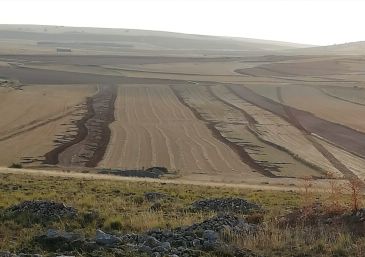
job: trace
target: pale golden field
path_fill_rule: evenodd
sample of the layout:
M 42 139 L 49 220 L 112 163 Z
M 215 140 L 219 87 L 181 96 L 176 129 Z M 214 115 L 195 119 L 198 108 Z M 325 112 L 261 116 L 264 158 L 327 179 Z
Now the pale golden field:
M 364 181 L 365 149 L 365 79 L 363 71 L 365 59 L 362 55 L 317 54 L 313 49 L 306 54 L 303 46 L 269 41 L 228 39 L 175 33 L 75 28 L 69 34 L 67 28 L 30 26 L 24 33 L 10 32 L 12 26 L 5 26 L 5 30 L 0 28 L 0 153 L 0 166 L 8 166 L 16 162 L 28 168 L 49 166 L 56 169 L 72 169 L 98 172 L 103 169 L 130 170 L 161 166 L 168 168 L 170 179 L 211 183 L 241 183 L 300 184 L 304 176 L 322 180 L 330 173 L 337 179 L 356 177 Z M 91 39 L 87 42 L 80 39 L 86 33 Z M 6 80 L 14 82 L 13 86 L 7 85 Z M 59 48 L 68 50 L 60 53 Z
M 225 87 L 217 87 L 212 88 L 216 95 L 247 113 L 249 115 L 258 123 L 254 124 L 251 124 L 249 128 L 259 138 L 264 142 L 268 142 L 280 148 L 285 149 L 289 156 L 294 156 L 301 161 L 299 161 L 289 157 L 285 157 L 293 164 L 289 166 L 287 172 L 293 176 L 302 177 L 311 174 L 311 175 L 320 176 L 321 172 L 316 171 L 301 163 L 301 162 L 305 162 L 319 168 L 323 172 L 332 172 L 341 178 L 341 173 L 325 158 L 320 153 L 303 134 L 303 133 L 283 119 L 265 110 L 253 105 L 237 96 Z M 271 161 L 277 161 L 279 160 L 276 155 L 270 155 Z M 283 151 L 277 150 L 277 152 L 283 155 Z
M 1 119 L 0 128 L 0 165 L 8 166 L 12 163 L 22 162 L 25 163 L 32 160 L 44 160 L 43 155 L 54 148 L 55 144 L 53 141 L 60 137 L 75 134 L 75 127 L 70 121 L 77 119 L 82 115 L 82 109 L 87 97 L 92 95 L 95 91 L 95 86 L 57 85 L 45 86 L 35 85 L 25 87 L 21 90 L 17 90 L 10 88 L 0 88 L 0 115 Z
M 357 105 L 347 101 L 343 101 L 327 95 L 317 88 L 310 87 L 296 86 L 292 85 L 292 86 L 283 88 L 282 93 L 283 99 L 286 104 L 299 109 L 310 112 L 323 119 L 347 126 L 360 131 L 365 132 L 365 106 Z
M 259 175 L 251 172 L 251 168 L 244 164 L 230 148 L 215 138 L 203 122 L 197 119 L 191 111 L 179 101 L 169 86 L 149 85 L 119 86 L 115 112 L 116 121 L 111 124 L 112 133 L 111 140 L 103 160 L 99 165 L 100 167 L 121 168 L 130 169 L 155 166 L 163 166 L 175 171 L 184 178 L 207 180 L 215 180 L 230 181 L 241 177 L 255 177 Z

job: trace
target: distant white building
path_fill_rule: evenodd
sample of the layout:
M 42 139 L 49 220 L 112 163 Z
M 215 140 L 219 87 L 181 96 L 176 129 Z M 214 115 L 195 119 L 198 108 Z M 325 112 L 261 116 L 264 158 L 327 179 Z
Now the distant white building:
M 73 51 L 69 48 L 58 48 L 56 49 L 57 53 L 68 53 Z

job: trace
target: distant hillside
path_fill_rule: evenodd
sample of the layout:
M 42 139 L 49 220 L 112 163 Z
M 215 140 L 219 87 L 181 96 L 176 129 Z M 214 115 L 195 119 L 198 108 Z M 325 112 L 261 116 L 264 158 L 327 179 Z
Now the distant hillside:
M 348 43 L 331 45 L 327 46 L 314 47 L 290 50 L 288 51 L 303 54 L 312 54 L 316 55 L 329 54 L 334 55 L 332 54 L 349 55 L 365 55 L 365 41 L 360 41 L 356 42 L 352 42 Z
M 178 33 L 128 29 L 85 28 L 77 27 L 49 26 L 35 25 L 0 25 L 0 41 L 7 40 L 25 41 L 44 46 L 64 46 L 80 48 L 81 43 L 88 49 L 92 47 L 104 47 L 125 48 L 156 50 L 173 50 L 180 51 L 184 50 L 221 51 L 248 52 L 255 51 L 274 51 L 297 48 L 308 47 L 307 45 L 303 45 L 284 42 L 273 41 L 253 39 L 224 37 L 197 35 Z

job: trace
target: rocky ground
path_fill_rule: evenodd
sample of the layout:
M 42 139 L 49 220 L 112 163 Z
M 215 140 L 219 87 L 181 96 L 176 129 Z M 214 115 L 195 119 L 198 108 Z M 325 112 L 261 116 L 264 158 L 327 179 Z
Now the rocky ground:
M 22 86 L 19 81 L 13 80 L 5 80 L 0 78 L 0 87 L 16 89 L 17 90 L 21 90 Z
M 249 202 L 243 199 L 237 198 L 218 198 L 214 199 L 205 199 L 197 201 L 193 203 L 192 208 L 193 210 L 202 211 L 228 212 L 237 213 L 241 213 L 246 214 L 254 211 L 258 211 L 261 210 L 260 206 L 256 204 L 252 203 Z
M 43 234 L 34 239 L 34 243 L 39 245 L 45 250 L 67 254 L 71 254 L 76 251 L 82 251 L 86 252 L 88 256 L 99 256 L 94 254 L 103 251 L 108 251 L 113 253 L 117 256 L 129 256 L 122 253 L 136 254 L 142 254 L 155 257 L 169 256 L 173 257 L 180 256 L 203 256 L 210 252 L 221 252 L 228 256 L 256 256 L 248 250 L 240 250 L 230 246 L 223 241 L 222 234 L 225 230 L 242 235 L 249 233 L 254 233 L 257 227 L 249 224 L 244 220 L 230 215 L 223 215 L 214 217 L 203 222 L 186 227 L 181 227 L 171 230 L 166 229 L 164 230 L 158 229 L 139 234 L 132 234 L 114 235 L 106 233 L 101 230 L 97 230 L 95 238 L 86 238 L 82 235 L 76 233 L 61 231 L 50 229 Z
M 219 187 L 124 181 L 105 181 L 86 179 L 33 176 L 19 174 L 7 175 L 0 175 L 0 257 L 59 257 L 63 256 L 88 257 L 111 257 L 115 256 L 142 257 L 158 256 L 165 257 L 199 256 L 206 257 L 261 256 L 270 257 L 303 257 L 346 256 L 363 257 L 365 250 L 365 209 L 354 209 L 350 198 L 346 195 L 333 201 L 330 194 L 317 194 L 312 197 L 293 192 L 274 192 L 270 191 L 237 189 Z
M 52 201 L 42 201 L 34 200 L 32 201 L 25 201 L 9 208 L 5 212 L 5 216 L 11 218 L 15 218 L 27 216 L 33 219 L 38 220 L 43 222 L 56 220 L 62 218 L 72 218 L 77 215 L 77 211 L 75 208 L 67 206 L 65 204 Z
M 152 167 L 147 169 L 139 170 L 129 170 L 109 169 L 103 169 L 98 173 L 103 174 L 108 174 L 120 176 L 131 177 L 135 177 L 154 178 L 160 178 L 163 176 L 168 174 L 169 172 L 166 168 L 162 167 Z
M 44 233 L 33 238 L 31 243 L 46 251 L 55 254 L 51 256 L 73 256 L 78 252 L 82 251 L 87 256 L 99 256 L 101 252 L 109 252 L 116 256 L 134 256 L 145 255 L 155 257 L 169 256 L 173 257 L 184 256 L 208 256 L 209 252 L 221 253 L 225 256 L 257 256 L 250 251 L 239 249 L 230 245 L 225 242 L 224 237 L 224 233 L 231 233 L 242 236 L 257 232 L 258 226 L 253 224 L 249 224 L 246 220 L 233 214 L 222 213 L 198 223 L 195 223 L 189 226 L 178 227 L 174 229 L 153 229 L 146 232 L 140 233 L 110 234 L 98 229 L 95 234 L 94 238 L 88 238 L 79 233 L 70 231 L 51 229 L 47 229 Z M 42 220 L 46 221 L 58 218 L 73 218 L 77 216 L 77 210 L 62 203 L 58 203 L 50 201 L 26 201 L 16 205 L 12 206 L 5 211 L 8 218 L 15 218 L 19 216 L 30 215 L 36 220 Z M 201 211 L 214 210 L 221 212 L 224 205 L 230 212 L 254 209 L 256 211 L 259 207 L 242 199 L 223 199 L 203 200 L 209 204 L 210 209 L 201 209 Z M 155 204 L 164 199 L 173 199 L 168 195 L 157 192 L 145 192 L 145 200 L 155 203 Z M 23 253 L 18 255 L 12 254 L 8 252 L 2 252 L 0 257 L 37 257 L 41 255 L 27 255 Z M 203 199 L 200 203 L 193 203 L 194 207 L 202 205 Z

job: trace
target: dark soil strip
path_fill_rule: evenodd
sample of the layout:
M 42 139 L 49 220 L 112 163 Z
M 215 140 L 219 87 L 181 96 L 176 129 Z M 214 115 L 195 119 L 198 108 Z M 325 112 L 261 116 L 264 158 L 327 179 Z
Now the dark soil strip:
M 319 80 L 311 80 L 295 79 L 296 75 L 289 73 L 284 73 L 271 70 L 268 68 L 260 66 L 257 67 L 242 69 L 237 69 L 233 71 L 236 72 L 236 73 L 247 76 L 261 78 L 271 78 L 284 80 L 291 81 L 312 83 L 315 82 L 315 83 L 322 82 L 331 82 L 352 83 L 356 83 L 356 81 L 350 80 L 343 80 L 330 78 L 314 76 L 310 75 L 302 75 L 311 79 L 313 78 L 317 78 Z M 270 75 L 268 74 L 260 74 L 260 71 L 266 71 L 271 73 Z
M 69 65 L 101 65 L 140 64 L 154 64 L 169 63 L 204 62 L 218 62 L 239 61 L 243 59 L 240 57 L 184 57 L 162 56 L 147 56 L 125 55 L 121 56 L 115 55 L 0 55 L 0 59 L 5 60 L 10 60 L 20 62 L 31 62 L 33 61 L 45 63 L 53 63 Z
M 259 136 L 255 130 L 253 128 L 259 123 L 252 116 L 243 110 L 232 104 L 226 101 L 218 96 L 210 89 L 209 89 L 211 92 L 215 97 L 223 102 L 227 105 L 243 113 L 248 121 L 250 126 L 249 125 L 248 129 L 257 139 L 266 144 L 271 146 L 280 151 L 282 151 L 290 155 L 291 157 L 307 166 L 323 174 L 323 176 L 327 174 L 319 167 L 307 161 L 300 158 L 294 153 L 283 147 L 272 142 L 266 140 Z M 238 97 L 232 89 L 228 87 L 226 87 L 229 92 L 230 90 L 230 92 Z
M 284 106 L 283 104 L 279 103 L 260 95 L 243 86 L 231 84 L 229 86 L 235 93 L 238 96 L 250 103 L 280 116 L 295 126 L 306 131 L 317 135 L 331 142 L 337 146 L 360 157 L 365 158 L 365 133 L 352 129 L 348 127 L 319 118 L 311 113 L 288 106 Z M 290 113 L 296 118 L 296 121 L 291 120 L 288 115 L 286 108 L 290 109 Z
M 277 96 L 285 111 L 292 124 L 293 124 L 302 131 L 307 140 L 309 140 L 312 144 L 330 163 L 345 176 L 346 179 L 355 179 L 361 181 L 362 185 L 364 186 L 365 184 L 349 169 L 330 152 L 321 144 L 312 137 L 310 132 L 305 129 L 296 118 L 291 111 L 291 109 L 286 106 L 282 96 L 281 89 L 280 87 L 277 87 Z
M 275 178 L 278 177 L 269 171 L 265 169 L 254 160 L 244 149 L 244 148 L 230 141 L 221 135 L 219 131 L 215 126 L 219 123 L 217 122 L 212 122 L 208 121 L 195 109 L 188 104 L 173 86 L 170 86 L 176 96 L 181 103 L 185 106 L 190 109 L 197 119 L 203 121 L 211 131 L 213 136 L 218 140 L 223 143 L 227 145 L 240 157 L 241 161 L 249 166 L 254 170 L 268 177 Z
M 99 117 L 102 121 L 100 129 L 102 131 L 97 134 L 102 138 L 97 142 L 98 145 L 96 149 L 93 154 L 92 158 L 87 162 L 85 166 L 88 167 L 96 167 L 99 162 L 101 161 L 104 156 L 105 152 L 110 141 L 111 134 L 111 130 L 109 126 L 109 124 L 110 124 L 115 121 L 114 108 L 115 110 L 115 102 L 117 95 L 117 91 L 115 86 L 111 86 L 113 87 L 110 87 L 111 92 L 109 101 L 108 102 L 107 111 L 103 113 L 101 112 L 98 114 L 103 117 Z
M 330 93 L 323 88 L 321 88 L 320 91 L 324 94 L 335 99 L 346 102 L 357 105 L 364 106 L 365 106 L 365 103 L 361 103 L 349 100 L 350 99 L 343 98 Z M 361 90 L 363 90 L 362 88 Z
M 45 159 L 43 162 L 43 164 L 55 165 L 59 163 L 59 154 L 65 151 L 65 150 L 73 145 L 77 144 L 83 140 L 84 140 L 87 134 L 87 129 L 85 125 L 86 121 L 90 119 L 90 118 L 94 116 L 94 111 L 92 105 L 93 101 L 93 97 L 88 97 L 86 101 L 87 110 L 84 116 L 79 120 L 77 120 L 75 124 L 77 128 L 77 134 L 74 138 L 73 140 L 67 142 L 60 145 L 49 152 L 45 154 Z
M 188 73 L 170 72 L 156 71 L 150 70 L 152 71 L 146 70 L 131 69 L 119 68 L 113 68 L 107 67 L 109 68 L 101 67 L 107 70 L 124 71 L 129 72 L 144 73 L 148 73 L 164 75 L 177 75 L 196 76 L 200 76 L 219 77 L 240 77 L 240 75 L 220 74 L 210 74 L 192 73 Z
M 218 100 L 222 102 L 226 105 L 242 113 L 245 117 L 248 122 L 251 126 L 254 126 L 259 123 L 249 114 L 242 109 L 241 109 L 225 100 L 217 95 L 213 91 L 209 86 L 208 89 L 208 90 L 211 95 Z M 231 89 L 226 87 L 227 89 L 227 90 L 231 91 Z
M 112 86 L 102 86 L 97 94 L 92 97 L 87 99 L 87 111 L 84 117 L 76 122 L 77 129 L 77 134 L 73 140 L 62 144 L 45 155 L 46 159 L 44 163 L 53 165 L 58 164 L 63 165 L 61 166 L 95 167 L 102 159 L 109 143 L 111 132 L 109 126 L 110 123 L 114 121 L 114 106 L 116 98 L 116 87 Z
M 0 76 L 6 77 L 8 79 L 15 79 L 19 80 L 22 84 L 44 84 L 48 85 L 71 84 L 94 84 L 98 83 L 103 84 L 118 84 L 122 83 L 131 84 L 181 84 L 186 84 L 187 82 L 183 80 L 164 79 L 154 78 L 133 77 L 110 75 L 105 75 L 88 73 L 84 73 L 65 71 L 60 71 L 22 67 L 16 66 L 10 67 L 0 67 Z

